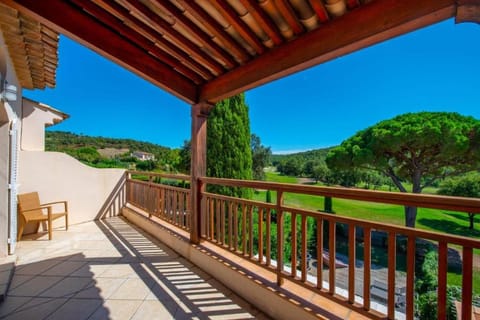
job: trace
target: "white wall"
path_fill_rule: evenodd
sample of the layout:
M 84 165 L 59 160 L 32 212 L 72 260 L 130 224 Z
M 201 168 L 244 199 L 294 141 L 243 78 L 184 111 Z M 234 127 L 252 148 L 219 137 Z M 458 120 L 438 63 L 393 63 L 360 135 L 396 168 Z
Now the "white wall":
M 70 224 L 80 223 L 108 216 L 118 215 L 125 201 L 125 169 L 98 169 L 86 166 L 67 154 L 55 152 L 21 151 L 19 157 L 19 193 L 38 191 L 42 203 L 67 199 L 69 207 L 69 220 Z M 59 218 L 53 226 L 64 226 L 64 220 Z M 33 231 L 30 226 L 27 232 Z
M 35 151 L 44 151 L 45 143 L 45 126 L 54 124 L 54 120 L 60 121 L 64 119 L 50 111 L 40 108 L 33 102 L 27 99 L 23 99 L 22 116 L 22 124 L 21 147 L 22 150 Z

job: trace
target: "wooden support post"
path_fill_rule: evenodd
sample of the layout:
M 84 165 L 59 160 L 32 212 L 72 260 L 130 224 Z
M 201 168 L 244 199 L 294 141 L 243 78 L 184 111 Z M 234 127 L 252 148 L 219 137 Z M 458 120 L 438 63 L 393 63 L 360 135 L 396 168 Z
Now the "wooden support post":
M 207 120 L 209 113 L 213 106 L 205 102 L 192 105 L 191 115 L 192 119 L 191 144 L 191 224 L 190 241 L 197 244 L 200 242 L 201 232 L 201 193 L 204 188 L 199 178 L 206 175 L 206 153 L 207 149 L 206 145 L 207 137 Z
M 457 4 L 457 9 L 455 18 L 455 22 L 458 23 L 469 22 L 480 23 L 480 0 L 456 0 Z

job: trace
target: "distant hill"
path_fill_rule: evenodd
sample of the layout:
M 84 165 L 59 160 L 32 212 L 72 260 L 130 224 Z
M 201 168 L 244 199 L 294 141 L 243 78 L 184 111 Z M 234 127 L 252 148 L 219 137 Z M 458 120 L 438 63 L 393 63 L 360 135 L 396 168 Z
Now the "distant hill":
M 273 164 L 275 164 L 283 161 L 287 161 L 291 159 L 298 160 L 301 164 L 311 160 L 317 160 L 324 161 L 329 150 L 334 147 L 330 147 L 326 148 L 317 149 L 301 152 L 289 154 L 273 154 L 271 158 Z
M 148 142 L 144 142 L 131 139 L 122 139 L 102 137 L 95 137 L 75 134 L 70 132 L 54 131 L 46 131 L 45 142 L 45 147 L 46 151 L 55 151 L 66 152 L 86 147 L 90 147 L 99 150 L 104 149 L 108 150 L 115 149 L 123 153 L 137 151 L 149 152 L 155 155 L 157 159 L 163 158 L 169 154 L 171 150 L 170 148 Z

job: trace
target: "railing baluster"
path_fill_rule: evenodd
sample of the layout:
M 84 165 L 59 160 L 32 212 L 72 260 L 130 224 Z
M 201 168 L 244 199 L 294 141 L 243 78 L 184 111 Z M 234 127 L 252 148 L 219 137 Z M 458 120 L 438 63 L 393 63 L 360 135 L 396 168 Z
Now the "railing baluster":
M 472 307 L 473 273 L 473 251 L 471 247 L 465 247 L 464 245 L 462 253 L 462 261 L 463 259 L 462 268 L 462 320 L 471 320 L 472 316 Z
M 371 275 L 371 228 L 367 227 L 364 227 L 364 266 L 363 292 L 364 306 L 364 310 L 370 310 L 370 287 L 371 279 L 370 281 Z
M 242 204 L 242 253 L 244 256 L 247 252 L 247 233 L 246 229 L 247 219 L 247 206 L 244 204 Z
M 283 211 L 282 206 L 283 208 L 283 192 L 279 190 L 277 193 L 277 210 L 276 214 L 277 216 L 277 283 L 280 287 L 283 283 L 283 245 L 284 241 L 283 230 L 283 222 L 284 218 Z
M 263 208 L 259 208 L 258 221 L 258 257 L 260 263 L 263 263 Z
M 349 303 L 354 304 L 355 302 L 355 263 L 356 253 L 355 230 L 355 224 L 349 224 L 348 227 L 349 233 L 348 237 L 349 241 L 349 247 L 348 252 L 349 258 L 348 275 L 349 273 L 348 290 L 348 299 Z
M 296 276 L 297 268 L 297 226 L 296 221 L 297 215 L 294 211 L 292 214 L 291 212 L 291 275 L 294 279 Z
M 226 203 L 225 201 L 221 201 L 220 206 L 221 204 L 221 208 L 220 212 L 221 216 L 220 218 L 221 228 L 221 241 L 222 245 L 225 245 L 226 243 L 225 239 L 226 229 L 226 224 L 225 220 L 226 216 L 225 207 L 226 209 Z
M 447 282 L 448 260 L 448 246 L 447 242 L 442 241 L 439 243 L 438 254 L 438 287 L 437 291 L 438 301 L 438 319 L 447 319 Z
M 233 202 L 231 201 L 229 201 L 228 210 L 228 231 L 229 229 L 228 236 L 228 246 L 230 250 L 233 248 Z
M 336 258 L 336 235 L 335 231 L 336 227 L 336 223 L 334 221 L 330 220 L 328 221 L 329 227 L 329 293 L 332 295 L 336 294 L 335 293 L 335 276 L 336 270 L 335 266 Z
M 316 218 L 317 228 L 317 235 L 316 233 L 317 241 L 317 288 L 319 289 L 323 289 L 323 219 L 319 217 Z
M 234 206 L 234 213 L 233 211 L 234 218 L 233 216 L 234 224 L 234 250 L 237 251 L 238 249 L 238 207 L 239 207 L 238 203 L 235 203 Z
M 395 232 L 389 232 L 388 237 L 388 290 L 387 295 L 388 299 L 387 304 L 387 313 L 388 319 L 394 319 L 395 315 L 395 283 L 396 261 L 396 236 Z
M 215 233 L 215 239 L 217 243 L 221 243 L 221 233 L 220 228 L 221 218 L 220 220 L 221 212 L 221 204 L 222 200 L 218 200 L 216 201 L 215 216 L 215 224 L 216 228 Z
M 414 320 L 414 300 L 415 278 L 415 264 L 416 238 L 410 235 L 407 239 L 407 267 L 406 290 L 406 320 Z
M 269 208 L 267 209 L 266 218 L 266 266 L 270 266 L 271 262 L 271 229 L 270 231 L 271 225 L 271 209 Z
M 213 242 L 215 240 L 214 236 L 215 228 L 214 229 L 215 223 L 214 217 L 215 211 L 215 200 L 212 198 L 210 198 L 210 219 L 209 217 L 210 222 L 209 226 L 210 232 L 210 238 Z
M 248 226 L 249 233 L 249 237 L 248 242 L 249 246 L 248 253 L 249 258 L 252 259 L 253 255 L 253 214 L 254 206 L 252 205 L 251 204 L 250 209 L 248 212 L 248 216 L 249 228 Z
M 301 253 L 302 251 L 301 258 L 301 278 L 302 282 L 306 282 L 307 278 L 307 217 L 304 215 L 302 215 L 301 226 L 301 231 L 302 235 L 301 242 Z

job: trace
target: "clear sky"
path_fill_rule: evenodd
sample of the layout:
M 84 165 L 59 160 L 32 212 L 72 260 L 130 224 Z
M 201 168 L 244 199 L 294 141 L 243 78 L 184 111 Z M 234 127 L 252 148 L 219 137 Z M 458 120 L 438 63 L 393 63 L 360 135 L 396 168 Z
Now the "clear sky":
M 427 111 L 454 111 L 480 119 L 480 26 L 472 23 L 455 25 L 452 19 L 438 24 L 391 40 L 254 89 L 247 92 L 246 97 L 250 109 L 251 131 L 261 137 L 263 145 L 270 146 L 275 153 L 300 151 L 336 145 L 360 130 L 381 121 L 406 112 Z M 151 142 L 174 148 L 180 147 L 186 139 L 190 138 L 190 106 L 128 71 L 65 37 L 61 37 L 57 75 L 57 86 L 53 89 L 26 91 L 25 96 L 50 105 L 70 115 L 69 119 L 51 129 L 97 136 L 129 138 Z

